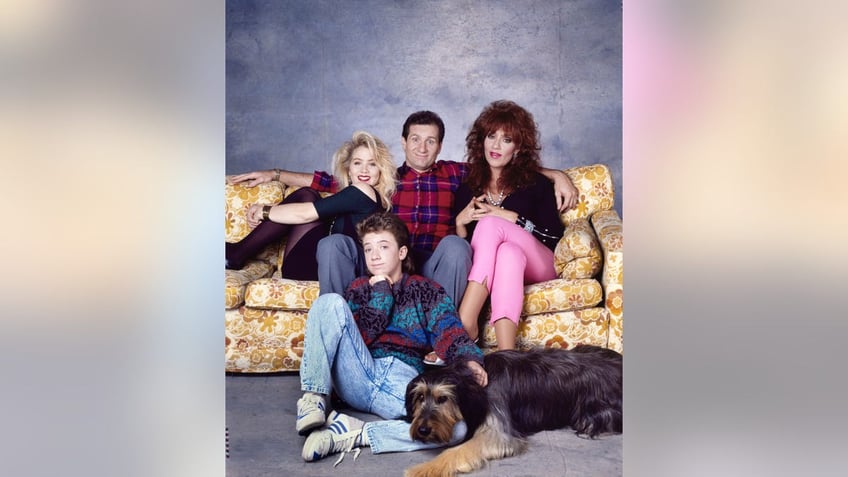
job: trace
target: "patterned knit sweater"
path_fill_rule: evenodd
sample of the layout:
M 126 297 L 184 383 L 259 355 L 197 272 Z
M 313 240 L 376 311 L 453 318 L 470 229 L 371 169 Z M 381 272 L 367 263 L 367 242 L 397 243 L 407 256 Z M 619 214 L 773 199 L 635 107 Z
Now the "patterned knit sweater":
M 458 316 L 454 305 L 442 287 L 435 282 L 422 276 L 404 274 L 401 280 L 391 286 L 384 280 L 373 286 L 369 285 L 369 277 L 361 277 L 354 280 L 346 291 L 345 296 L 365 343 L 374 358 L 394 356 L 422 372 L 424 368 L 423 359 L 431 349 L 448 363 L 460 358 L 467 358 L 483 364 L 483 354 L 466 333 Z

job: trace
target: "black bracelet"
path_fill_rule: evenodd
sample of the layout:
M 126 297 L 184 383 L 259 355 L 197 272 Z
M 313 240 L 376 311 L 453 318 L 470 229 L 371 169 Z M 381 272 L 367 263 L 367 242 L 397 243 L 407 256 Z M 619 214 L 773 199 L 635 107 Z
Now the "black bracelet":
M 271 205 L 264 205 L 262 211 L 262 217 L 264 221 L 268 221 L 269 219 L 269 214 L 272 207 Z

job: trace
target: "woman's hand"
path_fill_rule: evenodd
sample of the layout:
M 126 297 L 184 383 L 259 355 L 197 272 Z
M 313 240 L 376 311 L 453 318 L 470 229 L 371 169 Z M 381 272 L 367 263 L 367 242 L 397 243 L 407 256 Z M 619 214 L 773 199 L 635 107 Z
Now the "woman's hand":
M 271 182 L 277 173 L 273 170 L 265 170 L 261 171 L 257 171 L 235 175 L 227 177 L 227 183 L 234 184 L 246 183 L 246 187 L 253 187 L 260 184 L 270 182 Z
M 475 221 L 486 216 L 493 216 L 500 217 L 508 221 L 513 223 L 518 219 L 518 215 L 516 212 L 489 204 L 481 201 L 479 204 L 478 208 L 474 213 Z
M 467 364 L 471 370 L 474 377 L 476 381 L 481 387 L 485 387 L 488 382 L 488 378 L 487 374 L 485 370 L 479 362 L 473 361 L 468 361 Z
M 472 222 L 479 219 L 478 214 L 481 206 L 486 205 L 483 201 L 485 198 L 485 194 L 478 197 L 473 197 L 462 211 L 461 210 L 456 219 L 457 226 L 463 226 L 463 227 Z
M 265 204 L 252 204 L 247 211 L 246 215 L 247 223 L 251 228 L 255 228 L 258 224 L 262 222 L 262 211 Z
M 391 287 L 393 284 L 392 280 L 387 276 L 385 275 L 374 275 L 369 279 L 369 283 L 372 287 L 373 286 L 377 283 L 384 280 L 388 282 Z

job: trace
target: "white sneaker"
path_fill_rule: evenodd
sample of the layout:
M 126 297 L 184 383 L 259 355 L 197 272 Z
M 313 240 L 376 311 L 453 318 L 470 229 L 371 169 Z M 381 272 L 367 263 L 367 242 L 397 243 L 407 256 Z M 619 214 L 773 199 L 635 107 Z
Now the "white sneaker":
M 302 455 L 303 459 L 308 462 L 315 461 L 334 453 L 351 451 L 356 447 L 368 446 L 367 436 L 363 432 L 364 421 L 351 416 L 332 411 L 327 421 L 327 428 L 311 433 L 304 444 Z
M 297 402 L 297 408 L 296 429 L 299 435 L 305 435 L 314 429 L 323 425 L 326 420 L 326 407 L 324 398 L 318 394 L 310 393 L 305 393 Z

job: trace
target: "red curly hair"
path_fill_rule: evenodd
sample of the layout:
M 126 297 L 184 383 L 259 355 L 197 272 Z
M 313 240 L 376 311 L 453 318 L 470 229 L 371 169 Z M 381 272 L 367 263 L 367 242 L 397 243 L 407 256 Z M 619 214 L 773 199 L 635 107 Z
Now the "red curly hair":
M 535 173 L 541 170 L 541 162 L 539 153 L 541 149 L 538 130 L 532 114 L 514 102 L 507 100 L 498 100 L 486 106 L 474 122 L 466 138 L 466 161 L 470 166 L 466 181 L 473 194 L 478 195 L 486 189 L 491 178 L 491 171 L 484 156 L 484 141 L 486 136 L 500 129 L 511 138 L 516 146 L 515 156 L 504 168 L 498 182 L 498 186 L 510 191 L 521 189 L 532 185 L 535 180 Z

